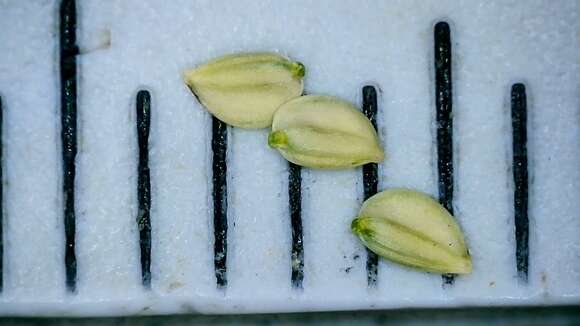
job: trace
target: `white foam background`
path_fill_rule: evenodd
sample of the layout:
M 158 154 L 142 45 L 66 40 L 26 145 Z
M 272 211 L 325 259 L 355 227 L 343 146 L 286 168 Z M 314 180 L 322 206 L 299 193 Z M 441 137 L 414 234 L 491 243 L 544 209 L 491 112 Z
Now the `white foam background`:
M 109 315 L 190 312 L 219 313 L 519 304 L 579 303 L 580 297 L 580 154 L 580 4 L 575 0 L 486 1 L 296 1 L 283 4 L 277 1 L 197 1 L 175 0 L 79 1 L 79 144 L 77 190 L 78 294 L 66 295 L 64 287 L 63 234 L 61 212 L 56 0 L 10 1 L 0 0 L 0 92 L 4 106 L 4 188 L 5 290 L 0 296 L 0 313 L 14 315 Z M 370 83 L 379 87 L 379 133 L 388 158 L 380 167 L 380 188 L 409 187 L 437 195 L 434 134 L 433 24 L 442 18 L 452 23 L 454 88 L 455 214 L 465 233 L 474 262 L 474 273 L 457 278 L 454 285 L 443 288 L 440 276 L 417 272 L 381 260 L 377 289 L 366 289 L 365 249 L 349 232 L 350 221 L 356 214 L 362 199 L 361 169 L 340 172 L 303 169 L 304 291 L 295 291 L 290 288 L 290 231 L 286 162 L 266 145 L 267 131 L 230 130 L 228 154 L 229 245 L 228 250 L 228 289 L 220 292 L 215 287 L 211 201 L 210 118 L 182 83 L 181 71 L 223 54 L 242 51 L 278 51 L 307 65 L 306 92 L 337 95 L 360 105 L 362 85 Z M 530 183 L 530 283 L 519 282 L 515 271 L 509 97 L 511 83 L 524 82 L 528 89 Z M 150 149 L 152 192 L 152 291 L 141 289 L 136 209 L 136 143 L 134 97 L 141 87 L 150 90 L 153 98 Z

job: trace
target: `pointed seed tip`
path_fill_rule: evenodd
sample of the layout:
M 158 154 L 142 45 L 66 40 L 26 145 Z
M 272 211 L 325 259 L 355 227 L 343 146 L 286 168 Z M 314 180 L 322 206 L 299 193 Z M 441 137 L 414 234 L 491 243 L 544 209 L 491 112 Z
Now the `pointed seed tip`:
M 463 274 L 468 274 L 472 273 L 473 269 L 473 266 L 470 255 L 469 257 L 468 255 L 467 257 L 465 257 L 465 267 L 462 273 Z
M 185 83 L 189 85 L 191 85 L 194 83 L 195 77 L 195 69 L 185 69 L 182 74 L 182 78 Z
M 385 158 L 385 154 L 383 150 L 380 147 L 378 152 L 374 163 L 379 163 L 383 162 Z
M 473 267 L 471 259 L 469 256 L 461 256 L 463 257 L 458 257 L 458 261 L 454 264 L 448 268 L 449 269 L 443 272 L 447 273 L 455 274 L 459 274 L 463 275 L 472 273 L 473 269 Z

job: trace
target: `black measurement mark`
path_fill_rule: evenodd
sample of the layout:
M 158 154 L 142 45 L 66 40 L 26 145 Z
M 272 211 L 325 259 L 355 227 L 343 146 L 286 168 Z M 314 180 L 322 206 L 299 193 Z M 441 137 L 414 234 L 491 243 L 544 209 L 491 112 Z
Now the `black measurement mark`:
M 516 264 L 518 273 L 521 279 L 527 282 L 528 276 L 528 261 L 529 253 L 528 249 L 529 233 L 528 204 L 528 169 L 527 146 L 527 103 L 525 86 L 520 83 L 512 85 L 511 94 L 511 112 L 513 139 L 513 175 L 515 188 L 514 189 L 514 215 L 515 227 L 516 249 Z
M 364 200 L 365 200 L 376 194 L 378 190 L 378 165 L 375 163 L 369 163 L 364 165 L 362 169 L 363 173 L 363 184 Z M 377 124 L 376 120 L 377 112 L 377 96 L 376 89 L 372 86 L 366 86 L 362 88 L 363 104 L 362 106 L 363 112 L 371 122 L 374 128 L 377 129 Z M 367 261 L 366 265 L 367 271 L 367 282 L 368 286 L 376 286 L 378 274 L 378 255 L 367 249 Z
M 226 162 L 227 142 L 227 125 L 214 117 L 212 117 L 212 149 L 213 153 L 212 170 L 213 194 L 214 240 L 214 263 L 217 285 L 221 288 L 227 286 L 227 270 L 226 266 L 227 254 L 227 170 Z
M 66 283 L 67 289 L 71 292 L 76 292 L 77 264 L 75 250 L 75 201 L 74 197 L 75 191 L 74 187 L 76 170 L 75 165 L 75 160 L 77 152 L 77 76 L 76 57 L 78 50 L 76 43 L 76 5 L 74 0 L 62 0 L 60 7 L 60 70 L 61 92 L 61 133 L 63 168 L 63 192 L 64 214 Z
M 449 24 L 445 22 L 438 22 L 434 27 L 435 81 L 436 111 L 437 133 L 437 147 L 438 179 L 439 201 L 453 216 L 453 190 L 454 186 L 453 165 L 453 127 L 452 104 L 452 50 Z M 444 283 L 448 284 L 452 284 L 454 279 L 453 275 L 443 275 Z
M 291 265 L 292 270 L 291 277 L 292 286 L 301 290 L 304 276 L 303 268 L 304 266 L 304 259 L 303 236 L 301 210 L 301 166 L 289 162 L 289 183 L 288 187 L 290 215 L 292 232 L 292 242 Z
M 0 96 L 0 293 L 3 289 L 3 264 L 4 260 L 3 258 L 4 254 L 3 237 L 3 224 L 4 220 L 3 215 L 3 169 L 2 165 L 3 157 L 2 159 L 3 149 L 2 140 L 3 120 L 3 116 L 2 99 Z
M 151 285 L 151 273 L 150 269 L 151 263 L 151 222 L 150 218 L 151 194 L 149 160 L 149 139 L 151 112 L 151 97 L 148 91 L 142 90 L 138 92 L 136 100 L 136 109 L 139 158 L 138 165 L 138 182 L 137 186 L 138 194 L 138 209 L 137 222 L 139 233 L 140 253 L 142 284 L 149 289 Z

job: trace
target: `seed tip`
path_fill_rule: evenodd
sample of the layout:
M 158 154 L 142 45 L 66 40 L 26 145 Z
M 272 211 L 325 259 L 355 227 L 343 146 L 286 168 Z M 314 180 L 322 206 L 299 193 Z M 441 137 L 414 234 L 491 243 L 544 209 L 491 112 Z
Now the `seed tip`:
M 301 78 L 305 76 L 306 69 L 304 65 L 300 62 L 295 62 L 292 69 L 293 76 L 297 78 Z
M 351 223 L 351 230 L 354 234 L 358 235 L 364 232 L 364 227 L 360 217 L 358 217 L 354 219 L 353 220 Z
M 275 148 L 283 148 L 287 146 L 288 144 L 288 138 L 286 134 L 282 131 L 280 130 L 276 130 L 278 131 L 273 131 L 269 134 L 268 139 L 268 143 L 270 147 Z
M 458 274 L 468 274 L 472 273 L 473 269 L 472 261 L 470 256 L 466 256 L 465 258 L 464 256 L 464 263 L 463 265 L 457 273 Z
M 383 162 L 385 158 L 385 154 L 383 149 L 379 147 L 375 159 L 374 157 L 373 163 L 379 163 Z

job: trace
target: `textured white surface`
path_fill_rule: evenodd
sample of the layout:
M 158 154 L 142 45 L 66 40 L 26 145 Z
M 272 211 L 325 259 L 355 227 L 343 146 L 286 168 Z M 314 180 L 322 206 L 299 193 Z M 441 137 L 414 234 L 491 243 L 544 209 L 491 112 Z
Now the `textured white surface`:
M 140 269 L 138 251 L 138 235 L 135 220 L 136 210 L 135 195 L 136 172 L 137 166 L 136 129 L 128 127 L 134 125 L 134 105 L 131 101 L 136 91 L 133 82 L 127 76 L 124 83 L 119 82 L 120 71 L 115 68 L 116 63 L 107 54 L 107 34 L 103 31 L 101 35 L 92 35 L 102 43 L 97 45 L 103 48 L 79 56 L 79 109 L 78 122 L 77 186 L 77 244 L 78 278 L 86 281 L 78 283 L 79 299 L 90 301 L 97 299 L 107 299 L 113 291 L 132 298 L 140 288 Z M 83 10 L 79 12 L 79 43 L 83 52 L 90 51 L 85 44 L 86 37 L 84 31 L 90 26 L 98 26 L 109 19 L 101 8 L 92 8 L 91 3 L 83 3 Z
M 60 211 L 61 204 L 60 169 L 59 120 L 57 116 L 58 98 L 55 37 L 56 8 L 52 2 L 29 1 L 21 3 L 2 1 L 0 7 L 0 92 L 3 101 L 4 119 L 3 137 L 4 151 L 4 227 L 5 291 L 2 295 L 3 306 L 12 301 L 58 301 L 64 296 L 64 233 Z
M 296 1 L 283 4 L 277 1 L 199 1 L 173 0 L 79 1 L 79 134 L 77 219 L 78 295 L 67 295 L 64 290 L 63 239 L 60 197 L 60 157 L 58 107 L 57 6 L 56 0 L 0 1 L 0 88 L 5 110 L 4 146 L 5 190 L 5 290 L 0 296 L 0 313 L 22 315 L 105 315 L 188 312 L 249 312 L 474 305 L 579 303 L 580 299 L 580 65 L 580 3 L 574 0 L 535 1 Z M 290 289 L 290 225 L 287 202 L 287 163 L 266 146 L 266 131 L 229 130 L 229 218 L 228 291 L 216 291 L 213 270 L 213 242 L 210 194 L 209 117 L 182 83 L 180 71 L 227 52 L 276 50 L 306 64 L 306 92 L 332 94 L 360 104 L 360 88 L 368 82 L 380 87 L 379 130 L 388 158 L 380 168 L 381 188 L 405 186 L 436 194 L 434 126 L 432 27 L 440 19 L 451 21 L 454 53 L 454 106 L 456 178 L 456 216 L 464 230 L 474 261 L 474 274 L 457 278 L 454 285 L 443 288 L 440 276 L 412 271 L 381 260 L 377 289 L 366 289 L 365 250 L 347 229 L 362 200 L 361 171 L 303 171 L 303 211 L 305 266 L 304 291 Z M 530 205 L 530 281 L 526 286 L 516 279 L 514 252 L 509 95 L 511 82 L 526 82 L 529 98 L 531 198 Z M 138 88 L 152 91 L 153 105 L 150 146 L 152 189 L 152 291 L 141 290 L 136 225 L 136 152 L 134 98 Z

